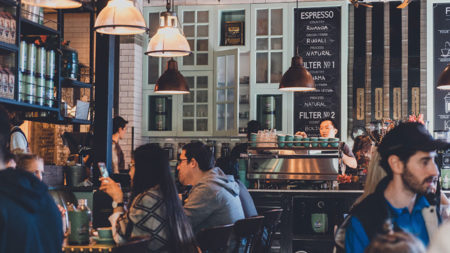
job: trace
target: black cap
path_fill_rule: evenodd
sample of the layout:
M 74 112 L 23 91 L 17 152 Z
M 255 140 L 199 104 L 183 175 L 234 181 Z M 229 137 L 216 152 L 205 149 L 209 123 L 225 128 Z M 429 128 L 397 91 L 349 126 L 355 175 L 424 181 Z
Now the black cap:
M 450 144 L 446 142 L 439 140 L 435 140 L 427 130 L 423 124 L 415 122 L 409 122 L 405 123 L 401 123 L 386 134 L 379 145 L 378 151 L 383 159 L 390 155 L 396 153 L 396 151 L 403 149 L 405 150 L 430 151 L 441 149 L 446 149 L 450 148 Z

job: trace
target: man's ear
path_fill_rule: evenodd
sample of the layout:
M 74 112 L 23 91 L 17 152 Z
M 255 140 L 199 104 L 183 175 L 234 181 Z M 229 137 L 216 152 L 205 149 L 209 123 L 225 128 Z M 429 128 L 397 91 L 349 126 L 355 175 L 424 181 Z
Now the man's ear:
M 335 136 L 338 132 L 338 129 L 335 128 L 334 130 L 335 132 Z
M 403 161 L 401 161 L 399 157 L 395 155 L 392 155 L 388 157 L 388 163 L 390 167 L 392 170 L 393 174 L 403 174 L 404 169 L 404 165 Z
M 198 163 L 195 158 L 191 158 L 191 161 L 188 163 L 192 165 L 192 167 L 198 167 Z

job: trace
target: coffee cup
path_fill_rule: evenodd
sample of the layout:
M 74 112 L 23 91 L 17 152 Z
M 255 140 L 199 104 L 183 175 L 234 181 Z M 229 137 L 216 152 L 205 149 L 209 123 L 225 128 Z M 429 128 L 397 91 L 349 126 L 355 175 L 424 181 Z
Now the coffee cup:
M 301 140 L 302 142 L 303 138 L 303 137 L 299 135 L 295 135 L 297 136 L 294 136 L 295 146 L 302 146 Z
M 277 135 L 278 147 L 282 148 L 283 147 L 285 146 L 285 142 L 284 144 L 286 137 L 285 135 Z
M 329 138 L 328 141 L 329 141 L 329 145 L 332 147 L 338 147 L 339 145 L 339 138 Z
M 306 137 L 308 138 L 303 138 L 303 146 L 305 147 L 309 147 L 310 145 L 310 138 Z
M 322 137 L 319 138 L 320 144 L 320 146 L 323 147 L 328 147 L 328 138 Z
M 318 142 L 317 142 L 319 138 L 317 137 L 311 137 L 310 139 L 311 143 L 311 147 L 318 147 Z
M 257 134 L 255 133 L 251 133 L 250 136 L 250 143 L 251 141 L 250 145 L 253 147 L 256 147 Z
M 289 147 L 292 147 L 293 145 L 294 136 L 290 135 L 288 135 L 285 137 L 285 141 L 288 142 L 285 144 Z
M 111 239 L 112 237 L 112 228 L 110 227 L 102 227 L 97 229 L 98 235 L 99 238 L 102 239 Z

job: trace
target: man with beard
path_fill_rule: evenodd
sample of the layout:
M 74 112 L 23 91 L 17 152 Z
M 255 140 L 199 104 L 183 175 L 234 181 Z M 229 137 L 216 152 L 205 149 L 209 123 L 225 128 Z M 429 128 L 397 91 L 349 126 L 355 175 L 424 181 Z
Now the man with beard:
M 362 252 L 376 235 L 385 233 L 391 229 L 395 231 L 403 231 L 411 233 L 421 240 L 427 246 L 431 235 L 439 225 L 440 218 L 436 206 L 439 199 L 435 197 L 439 172 L 434 161 L 436 150 L 448 148 L 449 144 L 434 139 L 421 123 L 410 122 L 399 125 L 386 134 L 378 148 L 381 159 L 380 164 L 387 174 L 385 178 L 381 180 L 374 193 L 369 196 L 351 210 L 352 217 L 346 229 L 345 240 L 345 249 L 347 253 Z

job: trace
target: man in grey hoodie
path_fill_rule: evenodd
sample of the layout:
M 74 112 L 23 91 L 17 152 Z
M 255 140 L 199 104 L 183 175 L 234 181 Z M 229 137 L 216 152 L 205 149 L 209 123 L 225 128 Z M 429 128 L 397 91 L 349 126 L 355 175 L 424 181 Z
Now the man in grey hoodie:
M 185 202 L 184 207 L 185 212 L 190 221 L 195 233 L 199 232 L 203 228 L 207 228 L 220 225 L 231 224 L 244 217 L 242 206 L 239 197 L 239 185 L 235 182 L 233 178 L 226 175 L 218 168 L 213 166 L 211 153 L 207 147 L 200 142 L 196 142 L 185 145 L 180 156 L 180 160 L 177 168 L 179 172 L 179 181 L 184 185 L 191 185 L 193 186 Z

